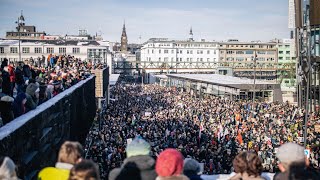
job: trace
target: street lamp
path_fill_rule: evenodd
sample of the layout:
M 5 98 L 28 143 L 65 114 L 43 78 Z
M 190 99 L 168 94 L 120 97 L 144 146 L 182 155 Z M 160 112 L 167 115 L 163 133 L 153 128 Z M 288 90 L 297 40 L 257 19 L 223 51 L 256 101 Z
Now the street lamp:
M 21 61 L 21 41 L 20 43 L 21 39 L 21 34 L 20 30 L 21 32 L 21 27 L 25 25 L 24 21 L 25 21 L 24 17 L 22 13 L 24 12 L 21 10 L 21 14 L 19 18 L 18 16 L 18 20 L 15 22 L 17 25 L 16 30 L 17 28 L 19 39 L 19 61 Z

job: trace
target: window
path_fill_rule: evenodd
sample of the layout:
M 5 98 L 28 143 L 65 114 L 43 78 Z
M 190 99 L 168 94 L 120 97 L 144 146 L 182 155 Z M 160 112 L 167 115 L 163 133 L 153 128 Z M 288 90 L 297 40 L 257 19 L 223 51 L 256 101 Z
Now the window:
M 189 61 L 189 58 L 187 58 L 187 61 Z
M 30 53 L 30 48 L 28 47 L 23 47 L 22 49 L 22 53 Z
M 168 61 L 168 57 L 164 57 L 164 61 L 167 62 Z
M 54 48 L 52 47 L 48 47 L 47 50 L 47 54 L 51 54 L 54 53 Z
M 290 51 L 286 51 L 286 54 L 289 55 L 290 53 Z
M 236 54 L 244 54 L 244 51 L 236 51 Z
M 59 53 L 61 54 L 65 54 L 66 52 L 66 48 L 59 48 Z
M 279 48 L 282 48 L 282 45 L 279 45 Z
M 250 45 L 250 48 L 254 48 L 254 45 Z
M 210 50 L 207 50 L 207 54 L 210 54 Z
M 172 55 L 174 52 L 174 50 L 171 50 Z
M 207 58 L 207 62 L 211 61 L 210 60 L 210 58 Z
M 290 60 L 290 57 L 286 57 L 286 60 Z
M 187 54 L 189 54 L 189 50 L 187 50 Z
M 73 48 L 72 50 L 73 54 L 79 54 L 80 52 L 80 48 Z M 149 54 L 149 49 L 148 52 Z
M 161 57 L 159 57 L 159 61 L 161 61 Z
M 266 51 L 258 51 L 258 54 L 266 54 Z
M 147 52 L 148 52 L 149 55 L 149 48 Z
M 283 51 L 279 51 L 279 54 L 283 54 Z
M 244 57 L 236 57 L 236 61 L 244 61 Z
M 0 47 L 0 54 L 3 54 L 4 52 L 4 47 Z
M 190 54 L 193 54 L 193 50 L 190 50 Z
M 180 50 L 180 54 L 182 54 L 182 50 Z
M 200 58 L 201 63 L 203 60 L 203 58 Z
M 192 59 L 194 58 L 190 58 L 190 61 L 194 60 Z
M 16 47 L 10 47 L 10 53 L 18 53 L 18 48 Z
M 35 46 L 34 51 L 36 54 L 41 53 L 42 53 L 42 48 L 40 47 L 36 47 Z
M 153 55 L 154 51 L 152 48 L 152 53 Z
M 161 49 L 159 49 L 159 54 L 161 54 Z
M 283 57 L 279 57 L 279 60 L 283 60 Z
M 214 54 L 216 54 L 216 50 L 214 50 Z
M 285 45 L 285 48 L 290 48 L 290 45 Z
M 225 53 L 223 52 L 225 51 L 220 51 L 221 54 Z
M 233 51 L 228 50 L 227 53 L 228 54 L 233 54 Z
M 167 54 L 168 54 L 168 50 L 164 50 L 164 53 Z
M 182 58 L 180 58 L 180 61 L 182 61 Z
M 263 45 L 259 45 L 259 48 L 264 48 L 264 46 Z
M 253 54 L 253 50 L 249 50 L 245 51 L 246 53 L 247 54 Z

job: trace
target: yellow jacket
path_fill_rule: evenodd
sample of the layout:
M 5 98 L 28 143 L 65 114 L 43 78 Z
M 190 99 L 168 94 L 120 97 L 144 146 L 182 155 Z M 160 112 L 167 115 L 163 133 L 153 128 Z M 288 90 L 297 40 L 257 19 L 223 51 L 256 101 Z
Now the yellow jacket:
M 66 180 L 69 178 L 70 170 L 71 169 L 73 165 L 65 163 L 58 163 L 57 162 L 56 167 L 47 167 L 40 171 L 38 175 L 38 180 Z

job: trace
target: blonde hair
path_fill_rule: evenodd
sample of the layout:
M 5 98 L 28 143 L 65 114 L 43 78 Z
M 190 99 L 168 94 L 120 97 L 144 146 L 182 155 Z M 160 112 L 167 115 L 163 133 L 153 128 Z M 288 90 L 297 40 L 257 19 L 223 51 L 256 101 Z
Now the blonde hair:
M 67 141 L 63 143 L 59 151 L 58 158 L 58 162 L 60 162 L 72 164 L 76 164 L 79 159 L 83 156 L 83 149 L 81 144 L 77 142 Z
M 82 160 L 82 161 L 74 166 L 70 171 L 69 180 L 100 180 L 98 167 L 97 166 L 92 160 Z
M 0 179 L 3 180 L 16 180 L 18 179 L 16 173 L 15 169 L 16 167 L 13 161 L 8 157 L 1 157 L 1 160 L 0 160 L 2 163 L 0 166 Z

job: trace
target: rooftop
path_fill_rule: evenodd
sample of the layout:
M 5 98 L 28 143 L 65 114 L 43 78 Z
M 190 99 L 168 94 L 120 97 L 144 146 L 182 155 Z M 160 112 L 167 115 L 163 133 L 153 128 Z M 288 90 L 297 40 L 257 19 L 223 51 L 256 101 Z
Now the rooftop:
M 252 79 L 242 78 L 217 74 L 167 74 L 168 77 L 175 78 L 190 80 L 194 80 L 193 81 L 205 83 L 224 86 L 229 87 L 241 89 L 251 89 L 254 84 L 254 80 Z M 255 84 L 261 88 L 265 85 L 280 85 L 276 83 L 265 81 L 260 80 L 256 80 Z

